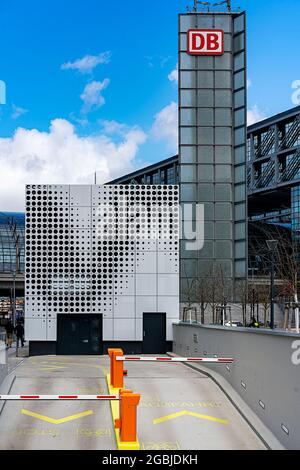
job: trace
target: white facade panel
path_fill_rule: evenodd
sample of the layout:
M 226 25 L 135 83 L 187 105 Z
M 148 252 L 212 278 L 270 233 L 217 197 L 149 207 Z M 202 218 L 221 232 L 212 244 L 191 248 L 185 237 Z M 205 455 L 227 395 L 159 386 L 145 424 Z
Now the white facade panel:
M 56 319 L 49 319 L 48 317 L 47 322 L 47 341 L 56 341 L 57 337 L 57 323 Z
M 161 296 L 178 296 L 179 294 L 179 282 L 178 275 L 176 274 L 158 274 L 158 295 Z
M 25 281 L 26 301 L 26 339 L 33 341 L 57 341 L 57 315 L 62 314 L 98 314 L 103 316 L 103 341 L 142 341 L 143 313 L 166 312 L 167 316 L 174 315 L 176 298 L 178 305 L 178 188 L 174 186 L 149 186 L 29 185 L 26 189 L 26 264 L 28 268 Z M 174 206 L 172 223 L 167 219 L 172 201 Z M 35 228 L 31 224 L 31 219 L 35 219 Z M 161 232 L 157 231 L 162 226 Z
M 77 207 L 71 207 L 70 210 L 70 227 L 73 228 L 80 228 L 84 229 L 92 227 L 91 226 L 92 217 L 91 208 L 89 207 L 81 207 L 75 206 Z
M 92 187 L 89 185 L 71 185 L 70 188 L 70 206 L 90 207 L 91 205 L 91 193 Z
M 47 339 L 47 326 L 46 319 L 38 319 L 26 318 L 25 325 L 25 337 L 27 341 L 46 341 Z
M 143 319 L 141 318 L 139 318 L 137 319 L 136 320 L 135 326 L 136 330 L 136 341 L 142 341 L 143 339 Z
M 167 318 L 179 318 L 179 308 L 178 297 L 176 296 L 158 296 L 158 305 L 157 310 L 160 312 L 166 312 L 167 316 Z
M 136 295 L 139 296 L 157 296 L 157 275 L 155 274 L 136 274 Z
M 135 315 L 135 296 L 115 296 L 114 299 L 114 318 L 133 318 Z
M 179 256 L 177 252 L 163 252 L 159 254 L 158 259 L 158 265 L 157 269 L 158 273 L 166 274 L 170 274 L 179 273 Z
M 136 296 L 136 318 L 141 318 L 143 317 L 143 313 L 150 313 L 157 312 L 157 296 Z
M 136 254 L 136 273 L 154 273 L 154 275 L 157 271 L 157 256 L 155 251 L 155 253 L 151 252 L 139 251 Z
M 114 322 L 113 318 L 109 319 L 105 319 L 104 317 L 103 322 L 103 337 L 108 341 L 113 341 L 114 339 Z
M 134 296 L 135 292 L 135 278 L 134 274 L 117 274 L 119 275 L 115 278 L 114 287 L 114 296 Z
M 115 317 L 114 322 L 114 340 L 127 341 L 135 341 L 136 336 L 135 327 L 135 319 L 116 319 Z

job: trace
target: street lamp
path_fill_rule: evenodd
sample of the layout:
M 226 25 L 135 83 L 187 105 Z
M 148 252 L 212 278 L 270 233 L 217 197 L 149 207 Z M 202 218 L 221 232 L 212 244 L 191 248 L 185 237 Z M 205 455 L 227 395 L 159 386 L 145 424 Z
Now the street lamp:
M 274 288 L 274 271 L 275 259 L 274 255 L 276 251 L 278 243 L 278 240 L 271 239 L 273 240 L 267 240 L 266 243 L 269 250 L 271 254 L 271 273 L 270 294 L 270 328 L 274 330 L 274 295 L 275 297 Z

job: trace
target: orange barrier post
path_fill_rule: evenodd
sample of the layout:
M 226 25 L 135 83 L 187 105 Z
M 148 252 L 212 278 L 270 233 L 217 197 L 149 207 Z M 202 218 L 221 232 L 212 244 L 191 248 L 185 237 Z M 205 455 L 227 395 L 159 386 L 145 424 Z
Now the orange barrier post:
M 124 378 L 127 374 L 127 370 L 124 370 L 124 365 L 123 361 L 117 361 L 116 358 L 118 356 L 123 356 L 123 353 L 124 354 L 122 349 L 108 349 L 108 353 L 110 358 L 110 383 L 113 388 L 121 389 L 124 388 Z
M 120 390 L 119 414 L 119 418 L 115 420 L 115 427 L 119 429 L 120 435 L 120 442 L 137 444 L 137 407 L 140 401 L 140 394 L 136 394 L 129 390 Z

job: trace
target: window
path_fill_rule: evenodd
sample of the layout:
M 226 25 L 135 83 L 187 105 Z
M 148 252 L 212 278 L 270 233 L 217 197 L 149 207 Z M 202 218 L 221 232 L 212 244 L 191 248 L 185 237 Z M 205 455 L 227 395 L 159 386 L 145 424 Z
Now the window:
M 214 137 L 213 128 L 199 127 L 198 130 L 198 143 L 203 145 L 212 144 L 214 143 Z
M 188 146 L 182 146 L 180 151 L 181 155 L 181 162 L 184 163 L 194 163 L 196 160 L 196 147 Z
M 216 163 L 230 164 L 232 160 L 232 150 L 231 146 L 216 146 L 215 149 L 215 159 Z
M 231 109 L 225 109 L 216 109 L 215 112 L 215 122 L 216 126 L 231 126 L 232 124 L 232 116 Z
M 181 181 L 184 182 L 196 182 L 196 176 L 195 165 L 182 165 L 181 168 Z
M 214 124 L 213 109 L 209 108 L 199 108 L 198 111 L 198 125 L 201 126 L 213 126 Z
M 180 73 L 181 88 L 196 88 L 196 72 L 188 71 L 184 71 Z
M 167 171 L 167 184 L 171 184 L 172 185 L 176 184 L 175 171 L 174 167 L 170 168 L 168 168 Z
M 156 185 L 160 184 L 161 183 L 160 172 L 156 173 L 153 176 L 153 184 Z
M 231 165 L 225 165 L 219 164 L 221 165 L 216 165 L 216 181 L 223 182 L 221 181 L 227 182 L 231 182 Z
M 201 181 L 213 181 L 214 173 L 214 166 L 212 165 L 198 165 L 198 180 Z
M 219 127 L 215 128 L 215 141 L 216 145 L 231 145 L 232 141 L 232 132 L 230 127 Z
M 231 107 L 232 105 L 232 99 L 231 92 L 228 90 L 216 90 L 215 93 L 215 106 L 218 107 Z
M 218 71 L 216 71 L 215 74 L 215 87 L 218 88 L 230 88 L 231 90 L 232 84 L 232 77 L 231 72 L 223 71 L 224 72 Z
M 202 71 L 198 72 L 198 82 L 197 84 L 199 88 L 213 88 L 214 84 L 213 83 L 213 72 L 211 71 Z
M 196 126 L 196 109 L 187 109 L 185 108 L 180 110 L 181 125 L 184 126 Z
M 194 90 L 181 90 L 181 103 L 180 103 L 182 107 L 195 107 L 196 105 L 196 91 Z

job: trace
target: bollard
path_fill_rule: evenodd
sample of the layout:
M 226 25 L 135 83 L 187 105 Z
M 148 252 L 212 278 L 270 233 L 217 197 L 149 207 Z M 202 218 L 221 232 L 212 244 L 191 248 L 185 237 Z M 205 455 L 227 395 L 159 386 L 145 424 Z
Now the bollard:
M 113 388 L 118 389 L 123 389 L 124 387 L 124 375 L 126 376 L 127 375 L 127 371 L 123 369 L 124 365 L 123 361 L 117 361 L 116 358 L 118 356 L 123 356 L 123 353 L 124 354 L 122 349 L 108 349 L 108 353 L 110 358 L 110 383 Z
M 120 442 L 127 443 L 137 443 L 137 407 L 140 401 L 140 394 L 136 394 L 129 390 L 120 390 L 119 414 L 119 418 L 115 420 L 115 428 L 119 429 L 120 435 Z

